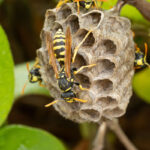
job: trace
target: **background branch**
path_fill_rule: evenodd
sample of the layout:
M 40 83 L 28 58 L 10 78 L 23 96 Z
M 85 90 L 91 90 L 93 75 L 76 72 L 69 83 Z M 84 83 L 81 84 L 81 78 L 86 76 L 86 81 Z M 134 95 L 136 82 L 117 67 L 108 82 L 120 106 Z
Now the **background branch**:
M 128 150 L 137 150 L 137 149 L 133 144 L 132 142 L 131 144 L 131 142 L 125 134 L 121 128 L 118 122 L 118 120 L 110 120 L 108 121 L 107 122 L 107 126 L 117 135 L 119 139 L 127 149 Z
M 150 21 L 150 3 L 144 0 L 120 0 L 118 1 L 123 1 L 127 4 L 129 4 L 135 6 L 141 13 L 144 17 Z
M 102 150 L 104 146 L 104 142 L 106 131 L 107 125 L 106 127 L 106 122 L 102 122 L 104 123 L 100 124 L 97 135 L 96 136 L 93 146 L 93 150 Z

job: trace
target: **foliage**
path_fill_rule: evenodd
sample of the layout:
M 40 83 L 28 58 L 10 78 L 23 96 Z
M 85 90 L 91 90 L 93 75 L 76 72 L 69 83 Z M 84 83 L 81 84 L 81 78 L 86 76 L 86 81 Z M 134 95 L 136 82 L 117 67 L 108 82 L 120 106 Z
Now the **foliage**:
M 13 102 L 14 96 L 14 66 L 12 57 L 9 44 L 6 36 L 4 31 L 0 25 L 0 62 L 1 60 L 0 65 L 0 126 L 5 121 L 10 110 Z
M 28 73 L 25 62 L 24 64 L 18 65 L 15 67 L 15 98 L 19 98 L 17 97 L 21 96 L 21 92 L 25 83 L 28 81 Z M 24 93 L 25 95 L 30 94 L 38 94 L 36 93 L 40 94 L 49 95 L 49 93 L 47 89 L 39 86 L 38 83 L 30 83 L 28 82 L 26 87 L 25 89 L 25 93 Z M 30 62 L 30 64 L 29 62 L 30 66 L 33 66 L 34 62 Z
M 0 5 L 3 1 L 4 0 L 0 0 Z
M 142 24 L 146 24 L 144 25 L 149 26 L 150 24 L 150 22 L 146 20 L 136 8 L 130 5 L 126 5 L 122 8 L 121 12 L 121 16 L 124 16 L 129 18 L 135 25 L 135 23 Z M 109 9 L 115 5 L 118 0 L 107 0 L 107 1 L 103 3 L 102 8 L 107 9 Z M 150 2 L 150 0 L 146 0 L 149 2 Z
M 141 72 L 135 74 L 133 81 L 133 87 L 137 95 L 147 102 L 150 103 L 150 69 L 146 69 L 142 71 L 139 71 Z
M 34 128 L 32 128 L 20 125 L 9 125 L 11 126 L 7 126 L 1 129 L 0 130 L 0 149 L 3 150 L 65 150 L 65 148 L 63 144 L 51 134 L 48 133 L 44 131 Z

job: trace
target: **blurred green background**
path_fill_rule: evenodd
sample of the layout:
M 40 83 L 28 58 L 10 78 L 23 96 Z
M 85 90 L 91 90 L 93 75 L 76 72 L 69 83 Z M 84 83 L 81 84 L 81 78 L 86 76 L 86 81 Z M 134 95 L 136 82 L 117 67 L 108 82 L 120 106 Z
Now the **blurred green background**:
M 79 125 L 63 118 L 55 111 L 53 107 L 47 109 L 43 106 L 53 99 L 47 95 L 49 95 L 48 91 L 47 91 L 40 87 L 40 88 L 36 85 L 29 85 L 26 90 L 25 96 L 20 95 L 21 91 L 27 77 L 27 72 L 25 64 L 21 64 L 28 61 L 34 60 L 36 56 L 36 51 L 40 46 L 40 32 L 43 26 L 45 11 L 49 8 L 53 8 L 57 4 L 57 0 L 0 0 L 0 23 L 5 31 L 9 41 L 15 65 L 15 76 L 16 80 L 15 97 L 15 101 L 7 120 L 4 124 L 20 124 L 38 128 L 45 130 L 51 133 L 60 139 L 65 143 L 69 149 L 78 150 L 87 150 L 87 147 L 90 147 L 91 141 L 95 135 L 97 127 L 97 125 L 93 124 Z M 138 70 L 133 81 L 134 92 L 127 110 L 127 112 L 124 116 L 120 118 L 120 122 L 123 129 L 128 136 L 135 145 L 141 150 L 150 150 L 150 121 L 149 117 L 150 111 L 150 69 L 145 69 L 143 70 Z M 140 13 L 134 7 L 130 6 L 125 6 L 122 11 L 120 15 L 126 16 L 130 18 L 132 23 L 132 29 L 135 33 L 135 40 L 139 47 L 144 51 L 144 42 L 148 42 L 148 48 L 150 51 L 150 22 L 144 19 Z M 105 150 L 123 150 L 125 149 L 116 137 L 109 131 L 107 134 L 106 144 Z M 3 133 L 7 137 L 7 132 L 11 130 L 12 134 L 20 135 L 19 131 L 22 130 L 25 132 L 29 131 L 28 127 L 24 128 L 12 125 L 10 129 L 5 127 L 0 132 L 0 137 L 3 137 Z M 107 9 L 111 7 L 115 4 L 116 0 L 108 0 L 108 2 L 104 3 L 103 8 Z M 150 64 L 150 52 L 148 52 L 148 61 Z M 33 130 L 33 137 L 30 137 L 32 140 L 36 134 Z M 0 141 L 0 146 L 3 145 L 3 141 Z M 38 142 L 39 138 L 32 142 Z M 24 147 L 19 150 L 26 150 Z M 41 136 L 46 133 L 41 132 Z M 12 136 L 7 139 L 11 140 Z M 14 131 L 17 130 L 17 133 Z M 28 138 L 28 135 L 25 136 Z M 39 93 L 38 95 L 35 93 Z

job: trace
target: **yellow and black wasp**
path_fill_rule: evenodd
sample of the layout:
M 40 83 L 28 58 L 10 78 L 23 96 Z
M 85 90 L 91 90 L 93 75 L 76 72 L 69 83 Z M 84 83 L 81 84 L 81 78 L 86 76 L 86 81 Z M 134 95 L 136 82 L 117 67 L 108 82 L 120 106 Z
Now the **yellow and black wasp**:
M 86 39 L 91 32 L 91 31 L 88 32 L 84 38 L 76 48 L 75 48 L 73 56 L 72 58 L 71 56 L 71 47 L 72 43 L 70 27 L 67 27 L 66 34 L 65 36 L 63 32 L 60 28 L 58 31 L 57 31 L 54 37 L 54 40 L 52 40 L 52 36 L 50 32 L 46 32 L 46 43 L 48 51 L 49 57 L 49 64 L 52 65 L 58 85 L 61 91 L 62 91 L 61 98 L 67 102 L 71 103 L 75 101 L 84 102 L 82 103 L 87 102 L 87 100 L 79 99 L 77 98 L 75 93 L 73 90 L 74 85 L 78 85 L 81 90 L 88 90 L 84 88 L 78 83 L 76 81 L 75 83 L 74 76 L 75 75 L 81 71 L 82 69 L 91 67 L 95 66 L 95 64 L 84 66 L 83 66 L 77 70 L 76 68 L 72 68 L 71 65 L 74 61 L 76 57 L 77 52 L 80 46 Z M 56 100 L 44 106 L 48 107 L 58 102 L 63 100 Z M 60 69 L 58 71 L 58 67 L 56 61 L 60 62 L 58 64 Z M 72 63 L 71 61 L 71 57 L 72 59 Z
M 41 75 L 39 69 L 40 71 L 41 66 L 40 66 L 38 58 L 36 58 L 36 60 L 32 68 L 30 70 L 29 67 L 29 63 L 26 64 L 26 65 L 28 72 L 28 80 L 24 85 L 23 89 L 22 90 L 22 94 L 24 94 L 24 91 L 26 86 L 28 82 L 33 83 L 34 83 L 38 82 L 41 87 L 44 87 L 43 83 L 42 85 L 42 80 Z
M 145 49 L 145 54 L 142 52 L 141 52 L 140 48 L 136 46 L 135 57 L 134 65 L 135 69 L 139 69 L 144 67 L 147 66 L 150 68 L 150 65 L 148 64 L 146 59 L 147 55 L 148 47 L 147 48 L 147 43 L 144 43 Z
M 80 6 L 86 9 L 90 9 L 92 6 L 96 6 L 94 7 L 98 8 L 97 1 L 102 2 L 108 1 L 106 0 L 59 0 L 58 4 L 57 4 L 56 8 L 59 8 L 64 4 L 69 2 L 73 2 L 77 3 L 77 11 L 79 14 L 80 10 Z

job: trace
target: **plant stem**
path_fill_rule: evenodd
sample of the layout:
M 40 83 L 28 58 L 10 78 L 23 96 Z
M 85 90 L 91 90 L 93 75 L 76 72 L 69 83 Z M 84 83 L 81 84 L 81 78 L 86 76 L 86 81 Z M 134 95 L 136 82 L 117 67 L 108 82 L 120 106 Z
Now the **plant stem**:
M 106 122 L 103 122 L 99 127 L 98 132 L 94 141 L 93 148 L 93 150 L 102 150 L 104 146 L 104 142 L 106 131 L 107 125 L 106 127 Z
M 128 150 L 137 150 L 137 149 L 133 144 L 128 138 L 123 131 L 118 122 L 118 120 L 110 120 L 108 121 L 107 122 L 107 126 L 115 133 L 126 148 Z

